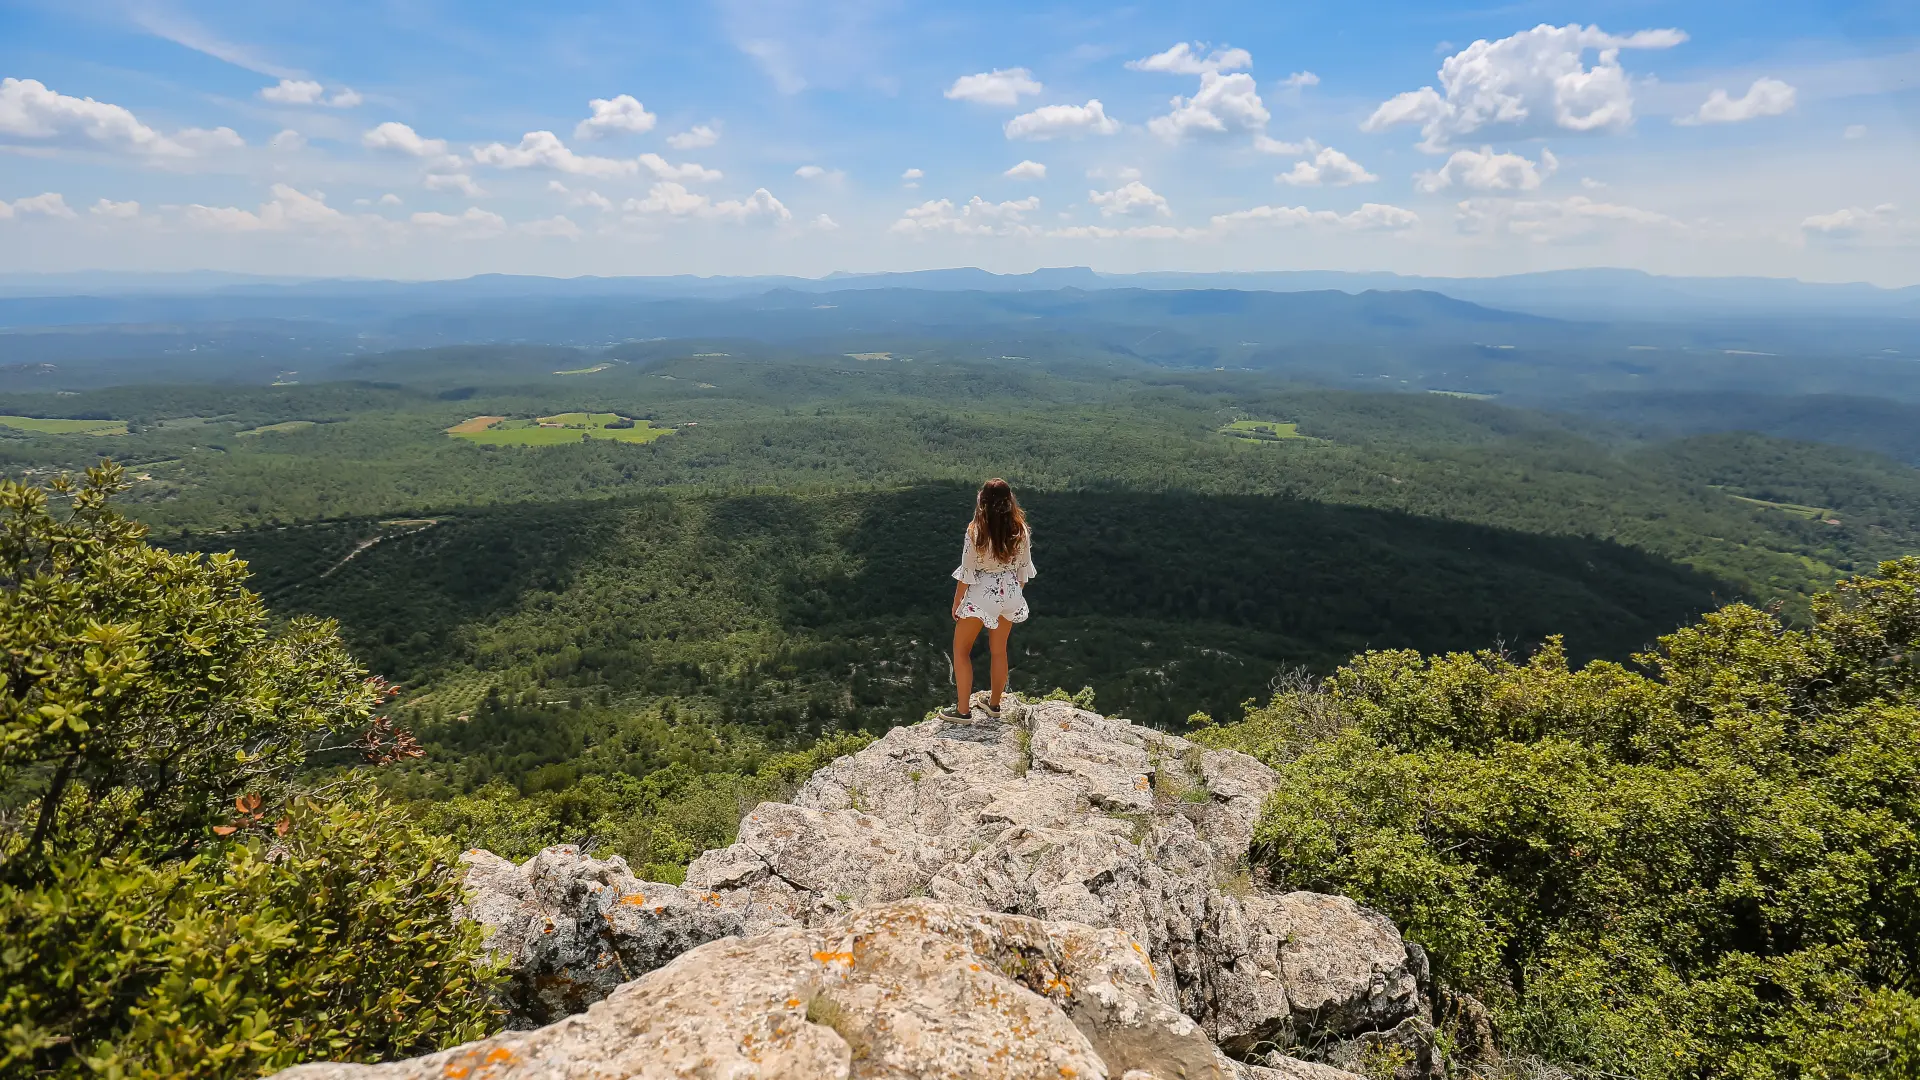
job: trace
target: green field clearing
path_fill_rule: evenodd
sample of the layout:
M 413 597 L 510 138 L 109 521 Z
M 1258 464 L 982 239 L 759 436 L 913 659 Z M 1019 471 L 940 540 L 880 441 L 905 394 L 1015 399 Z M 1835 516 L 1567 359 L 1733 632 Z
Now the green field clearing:
M 296 420 L 261 426 L 236 432 L 237 436 L 253 436 L 278 433 L 288 433 L 310 429 L 317 426 L 317 422 Z
M 601 413 L 569 412 L 535 419 L 499 420 L 479 430 L 471 430 L 472 422 L 465 423 L 447 431 L 454 437 L 486 445 L 547 446 L 577 443 L 587 439 L 603 439 L 632 443 L 645 443 L 669 434 L 672 429 L 656 427 L 646 420 L 630 420 L 631 427 L 610 427 L 624 419 L 612 412 Z
M 1267 442 L 1290 440 L 1311 440 L 1297 431 L 1297 423 L 1274 422 L 1243 419 L 1232 422 L 1219 430 L 1221 434 L 1246 441 Z
M 40 434 L 99 436 L 120 436 L 128 434 L 127 422 L 119 420 L 40 418 L 8 415 L 0 417 L 0 426 Z

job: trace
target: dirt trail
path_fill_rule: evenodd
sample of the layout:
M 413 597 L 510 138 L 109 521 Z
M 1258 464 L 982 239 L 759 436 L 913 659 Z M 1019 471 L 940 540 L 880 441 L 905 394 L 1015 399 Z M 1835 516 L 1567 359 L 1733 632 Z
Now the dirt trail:
M 363 552 L 384 541 L 414 534 L 423 531 L 438 524 L 438 519 L 421 519 L 403 522 L 417 526 L 403 531 L 383 533 L 359 542 L 349 553 L 320 575 L 321 580 L 329 577 Z

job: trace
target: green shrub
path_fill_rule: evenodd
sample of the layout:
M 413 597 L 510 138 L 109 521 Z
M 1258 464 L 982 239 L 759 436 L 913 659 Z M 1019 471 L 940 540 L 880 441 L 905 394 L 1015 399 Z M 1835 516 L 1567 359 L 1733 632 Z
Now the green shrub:
M 248 1077 L 311 1059 L 373 1061 L 419 1054 L 485 1035 L 495 1022 L 477 926 L 451 923 L 448 912 L 461 896 L 458 869 L 445 842 L 422 833 L 396 808 L 359 792 L 334 801 L 295 800 L 280 828 L 266 824 L 190 860 L 156 864 L 136 856 L 93 862 L 75 857 L 55 861 L 44 883 L 0 886 L 0 1073 L 137 1077 Z
M 249 1076 L 311 1058 L 371 1060 L 423 1052 L 482 1035 L 495 1022 L 476 929 L 451 923 L 461 881 L 452 850 L 350 779 L 310 792 L 299 777 L 311 751 L 332 741 L 384 761 L 410 752 L 410 738 L 369 715 L 385 687 L 353 664 L 331 623 L 300 619 L 275 634 L 237 559 L 174 555 L 145 546 L 142 528 L 117 516 L 107 499 L 122 486 L 119 469 L 107 465 L 43 490 L 0 480 L 0 635 L 6 683 L 0 698 L 0 1074 L 132 1077 Z
M 1432 953 L 1441 978 L 1488 1001 L 1509 1046 L 1582 1069 L 1641 1078 L 1911 1076 L 1920 1051 L 1920 645 L 1920 560 L 1906 559 L 1816 600 L 1812 626 L 1792 630 L 1766 612 L 1735 604 L 1667 637 L 1637 661 L 1644 673 L 1606 662 L 1570 670 L 1556 640 L 1523 662 L 1497 654 L 1365 653 L 1334 675 L 1323 692 L 1294 688 L 1241 724 L 1197 733 L 1197 740 L 1262 756 L 1281 776 L 1255 833 L 1256 853 L 1279 885 L 1344 892 L 1387 913 Z
M 0 480 L 0 655 L 5 657 L 6 684 L 0 696 L 0 882 L 41 881 L 53 859 L 143 855 L 163 860 L 188 854 L 214 839 L 210 829 L 232 817 L 234 799 L 251 795 L 270 808 L 283 804 L 311 745 L 326 733 L 364 725 L 379 691 L 348 654 L 332 623 L 300 618 L 275 635 L 261 599 L 246 589 L 246 564 L 228 556 L 176 555 L 144 544 L 145 528 L 120 517 L 107 502 L 123 485 L 118 467 L 102 465 L 78 484 L 59 477 L 47 490 Z M 66 514 L 51 513 L 50 498 L 71 501 Z

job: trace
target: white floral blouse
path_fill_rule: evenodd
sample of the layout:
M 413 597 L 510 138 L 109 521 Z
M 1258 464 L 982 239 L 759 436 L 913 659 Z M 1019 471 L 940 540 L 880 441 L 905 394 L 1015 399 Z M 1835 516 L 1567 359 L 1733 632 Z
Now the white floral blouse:
M 990 548 L 983 553 L 974 543 L 970 524 L 964 539 L 960 566 L 950 575 L 968 587 L 956 612 L 957 619 L 979 618 L 987 629 L 996 629 L 1002 616 L 1016 623 L 1025 621 L 1030 614 L 1024 596 L 1024 584 L 1037 575 L 1031 556 L 1031 530 L 1022 538 L 1012 558 L 1005 560 L 995 557 Z

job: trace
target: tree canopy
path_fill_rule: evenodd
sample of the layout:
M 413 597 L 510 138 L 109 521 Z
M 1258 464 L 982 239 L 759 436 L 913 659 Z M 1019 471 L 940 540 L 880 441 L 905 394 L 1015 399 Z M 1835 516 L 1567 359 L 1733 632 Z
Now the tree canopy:
M 1387 913 L 1434 954 L 1439 978 L 1490 1005 L 1508 1046 L 1597 1074 L 1643 1077 L 1912 1077 L 1920 1060 L 1920 559 L 1905 558 L 1815 599 L 1811 625 L 1791 628 L 1771 612 L 1736 603 L 1664 638 L 1630 666 L 1601 661 L 1573 670 L 1555 640 L 1522 661 L 1491 651 L 1430 656 L 1404 651 L 1364 653 L 1320 685 L 1297 688 L 1201 739 L 1261 756 L 1281 775 L 1254 837 L 1261 868 L 1282 886 L 1344 892 Z

